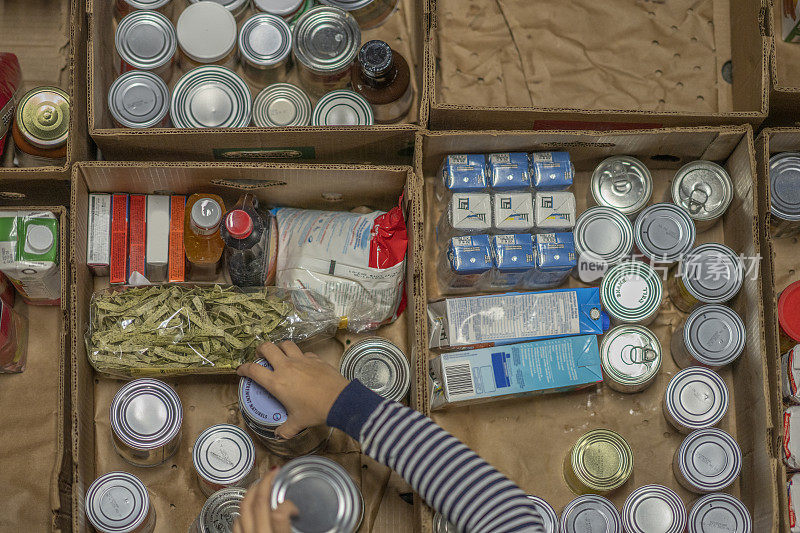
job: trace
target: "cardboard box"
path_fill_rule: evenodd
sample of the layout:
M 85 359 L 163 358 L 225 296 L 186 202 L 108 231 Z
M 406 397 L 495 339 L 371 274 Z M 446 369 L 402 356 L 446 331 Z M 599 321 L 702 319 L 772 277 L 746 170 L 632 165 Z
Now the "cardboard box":
M 184 406 L 183 437 L 177 454 L 163 466 L 146 469 L 132 469 L 114 451 L 108 423 L 108 406 L 122 382 L 98 376 L 88 364 L 83 336 L 88 320 L 89 303 L 93 290 L 108 286 L 108 278 L 93 278 L 86 262 L 88 193 L 124 191 L 134 194 L 148 194 L 157 191 L 184 195 L 200 191 L 219 194 L 232 205 L 242 192 L 257 194 L 261 204 L 267 207 L 278 205 L 331 210 L 349 210 L 364 205 L 376 209 L 388 210 L 396 205 L 402 193 L 407 211 L 410 242 L 407 269 L 409 305 L 398 321 L 375 332 L 386 337 L 411 356 L 410 337 L 417 316 L 424 321 L 424 302 L 411 299 L 412 288 L 422 281 L 420 247 L 417 237 L 422 229 L 420 185 L 409 167 L 325 166 L 260 164 L 178 163 L 98 163 L 78 163 L 74 166 L 71 211 L 74 230 L 71 235 L 72 284 L 75 289 L 71 303 L 73 340 L 71 405 L 73 418 L 72 453 L 75 467 L 72 506 L 72 532 L 90 531 L 83 505 L 84 494 L 90 483 L 100 474 L 117 469 L 135 472 L 147 486 L 157 513 L 159 531 L 182 531 L 188 528 L 205 501 L 194 477 L 191 453 L 192 444 L 202 430 L 215 423 L 242 423 L 236 408 L 238 376 L 187 377 L 166 380 L 175 386 Z M 357 443 L 337 430 L 333 436 L 326 455 L 341 463 L 361 486 L 365 499 L 364 521 L 360 531 L 412 533 L 413 508 L 401 499 L 400 494 L 411 491 L 385 468 L 360 453 Z M 332 364 L 338 364 L 343 348 L 361 337 L 341 332 L 336 338 L 314 343 L 313 351 Z M 256 444 L 259 471 L 265 472 L 270 464 L 283 463 Z
M 769 118 L 767 122 L 771 125 L 790 125 L 797 122 L 800 109 L 800 73 L 796 67 L 800 62 L 800 42 L 785 42 L 782 37 L 782 32 L 784 8 L 784 0 L 765 0 L 765 12 L 763 24 L 767 27 L 770 41 L 770 77 L 771 81 Z
M 669 378 L 678 371 L 669 351 L 671 335 L 686 315 L 679 312 L 666 300 L 650 329 L 659 337 L 665 354 L 661 373 L 647 390 L 633 395 L 619 394 L 604 386 L 573 393 L 550 395 L 431 412 L 429 391 L 419 390 L 417 408 L 467 444 L 526 491 L 545 498 L 558 512 L 575 497 L 563 480 L 561 467 L 571 445 L 584 433 L 597 427 L 619 431 L 630 443 L 635 457 L 633 480 L 609 496 L 617 508 L 621 508 L 627 495 L 640 486 L 654 482 L 671 487 L 689 507 L 697 499 L 678 484 L 672 472 L 672 458 L 683 437 L 667 423 L 660 408 Z M 443 207 L 434 200 L 435 175 L 446 153 L 476 153 L 498 151 L 568 150 L 576 169 L 574 188 L 579 211 L 587 209 L 587 188 L 594 167 L 607 156 L 625 154 L 640 158 L 650 169 L 654 179 L 653 202 L 660 201 L 680 165 L 701 158 L 720 162 L 731 175 L 734 187 L 734 200 L 719 225 L 698 236 L 698 243 L 720 241 L 747 257 L 758 257 L 759 247 L 757 201 L 752 131 L 749 126 L 602 132 L 468 131 L 430 132 L 418 135 L 415 169 L 425 179 L 425 220 L 435 220 Z M 742 357 L 731 367 L 720 371 L 731 392 L 731 404 L 720 426 L 736 438 L 743 451 L 743 472 L 729 492 L 743 500 L 754 519 L 753 531 L 779 531 L 779 460 L 772 442 L 775 430 L 773 396 L 769 386 L 774 358 L 766 354 L 760 280 L 750 272 L 739 294 L 730 304 L 746 324 L 748 342 Z M 437 251 L 433 226 L 425 225 L 424 245 L 425 276 L 417 300 L 442 298 L 435 274 Z M 427 362 L 433 355 L 425 346 L 429 338 L 426 321 L 417 320 L 415 337 L 417 387 L 428 379 Z M 418 498 L 418 523 L 422 531 L 431 531 L 432 512 Z M 564 286 L 582 286 L 571 277 Z
M 383 39 L 403 55 L 413 69 L 412 76 L 415 98 L 409 117 L 403 123 L 368 127 L 320 127 L 213 129 L 196 129 L 156 128 L 145 130 L 116 128 L 107 109 L 107 92 L 114 80 L 114 25 L 112 21 L 114 3 L 107 0 L 86 0 L 89 13 L 89 95 L 88 110 L 89 132 L 107 160 L 155 159 L 179 161 L 196 160 L 241 161 L 249 162 L 294 160 L 327 163 L 411 163 L 415 131 L 427 125 L 425 89 L 426 71 L 423 44 L 426 33 L 425 0 L 401 0 L 399 10 L 380 27 L 362 32 L 362 43 L 372 39 Z M 175 1 L 172 19 L 175 23 L 188 2 Z M 287 80 L 297 84 L 296 68 L 291 71 Z M 170 86 L 174 85 L 182 73 L 175 69 Z M 254 98 L 259 90 L 251 86 Z
M 757 126 L 767 115 L 769 43 L 764 29 L 761 0 L 716 0 L 698 3 L 691 0 L 649 1 L 607 0 L 601 3 L 538 1 L 533 8 L 529 0 L 472 0 L 466 9 L 462 0 L 430 0 L 431 26 L 426 52 L 429 66 L 430 129 L 578 129 L 589 130 L 638 129 L 677 125 L 734 124 L 748 122 Z

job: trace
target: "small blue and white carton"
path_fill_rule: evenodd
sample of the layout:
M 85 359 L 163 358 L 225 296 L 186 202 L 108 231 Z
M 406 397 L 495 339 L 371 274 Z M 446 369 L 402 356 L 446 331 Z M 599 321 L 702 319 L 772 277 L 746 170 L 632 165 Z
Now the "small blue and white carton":
M 456 234 L 475 233 L 488 233 L 492 226 L 492 199 L 489 193 L 455 193 L 450 196 L 447 208 L 440 225 L 440 233 L 446 237 Z
M 534 189 L 540 191 L 554 191 L 565 190 L 571 187 L 574 179 L 574 167 L 570 160 L 569 152 L 536 152 L 531 154 L 531 162 L 532 184 Z
M 523 289 L 543 289 L 557 287 L 567 279 L 577 264 L 577 254 L 575 250 L 574 236 L 572 232 L 536 234 L 536 266 L 523 282 Z
M 489 284 L 492 289 L 500 288 L 505 289 L 513 288 L 521 284 L 528 275 L 530 271 L 536 267 L 535 248 L 535 238 L 530 234 L 508 234 L 506 235 L 496 235 L 492 237 L 492 250 L 494 262 L 494 267 L 490 277 Z
M 533 230 L 534 226 L 534 218 L 533 197 L 530 192 L 496 192 L 491 195 L 492 199 L 492 203 L 493 221 L 492 226 L 493 230 L 502 233 L 529 232 Z
M 472 235 L 466 236 L 454 237 L 450 239 L 439 268 L 439 279 L 442 291 L 449 292 L 468 291 L 484 284 L 490 274 L 493 265 L 490 240 L 488 235 Z
M 482 154 L 456 154 L 446 156 L 442 164 L 440 171 L 441 178 L 445 189 L 450 192 L 482 192 L 488 190 L 488 183 L 486 169 L 486 157 Z
M 495 191 L 508 190 L 529 190 L 531 186 L 530 164 L 528 153 L 495 153 L 487 155 L 488 169 L 488 175 L 490 187 Z
M 534 224 L 537 233 L 547 233 L 563 231 L 571 231 L 574 227 L 576 215 L 576 201 L 572 192 L 566 191 L 557 191 L 547 192 L 537 191 L 534 195 Z

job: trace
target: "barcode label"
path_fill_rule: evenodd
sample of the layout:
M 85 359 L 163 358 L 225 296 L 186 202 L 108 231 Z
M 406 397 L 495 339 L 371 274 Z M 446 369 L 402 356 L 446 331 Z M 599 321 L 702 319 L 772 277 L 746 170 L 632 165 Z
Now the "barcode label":
M 444 366 L 444 375 L 448 400 L 453 401 L 461 396 L 475 396 L 475 389 L 472 377 L 471 366 L 469 362 L 457 363 Z
M 538 152 L 532 154 L 532 158 L 535 163 L 540 163 L 551 162 L 553 161 L 552 152 Z
M 489 159 L 492 164 L 510 164 L 510 153 L 499 153 L 497 154 L 490 154 Z
M 467 164 L 467 155 L 450 155 L 449 158 L 449 163 L 452 165 L 462 165 Z

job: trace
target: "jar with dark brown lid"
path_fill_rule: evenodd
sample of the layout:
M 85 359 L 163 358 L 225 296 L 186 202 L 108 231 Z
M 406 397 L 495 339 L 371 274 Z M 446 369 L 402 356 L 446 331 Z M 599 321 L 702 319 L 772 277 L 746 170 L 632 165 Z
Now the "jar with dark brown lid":
M 397 122 L 407 115 L 413 102 L 414 93 L 410 80 L 410 71 L 407 61 L 384 41 L 373 40 L 364 44 L 360 50 L 352 70 L 352 77 L 351 81 L 353 89 L 369 102 L 373 110 L 376 123 L 388 123 Z
M 60 165 L 66 163 L 66 149 L 70 117 L 70 102 L 69 95 L 58 87 L 38 87 L 25 94 L 18 104 L 12 131 L 15 147 L 15 155 L 20 166 L 26 167 L 37 166 Z

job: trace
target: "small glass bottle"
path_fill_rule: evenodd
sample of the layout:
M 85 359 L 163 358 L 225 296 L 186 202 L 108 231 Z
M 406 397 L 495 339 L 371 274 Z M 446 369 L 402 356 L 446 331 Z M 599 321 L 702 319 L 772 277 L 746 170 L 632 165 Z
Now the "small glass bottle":
M 226 245 L 225 257 L 232 283 L 240 287 L 259 287 L 269 284 L 270 272 L 274 277 L 274 269 L 270 269 L 272 252 L 277 247 L 272 245 L 277 239 L 272 227 L 273 221 L 271 215 L 258 210 L 258 200 L 253 194 L 246 194 L 241 196 L 234 207 L 225 215 L 224 223 L 220 229 L 221 236 Z
M 189 279 L 195 281 L 213 281 L 219 273 L 224 246 L 219 230 L 225 208 L 222 198 L 213 194 L 193 194 L 188 199 L 185 210 L 184 237 L 184 244 L 186 256 L 189 266 Z
M 397 122 L 407 115 L 413 102 L 414 94 L 411 79 L 409 65 L 403 56 L 391 49 L 387 43 L 379 40 L 372 40 L 362 45 L 352 70 L 352 84 L 353 90 L 365 98 L 372 106 L 376 123 L 390 123 Z

